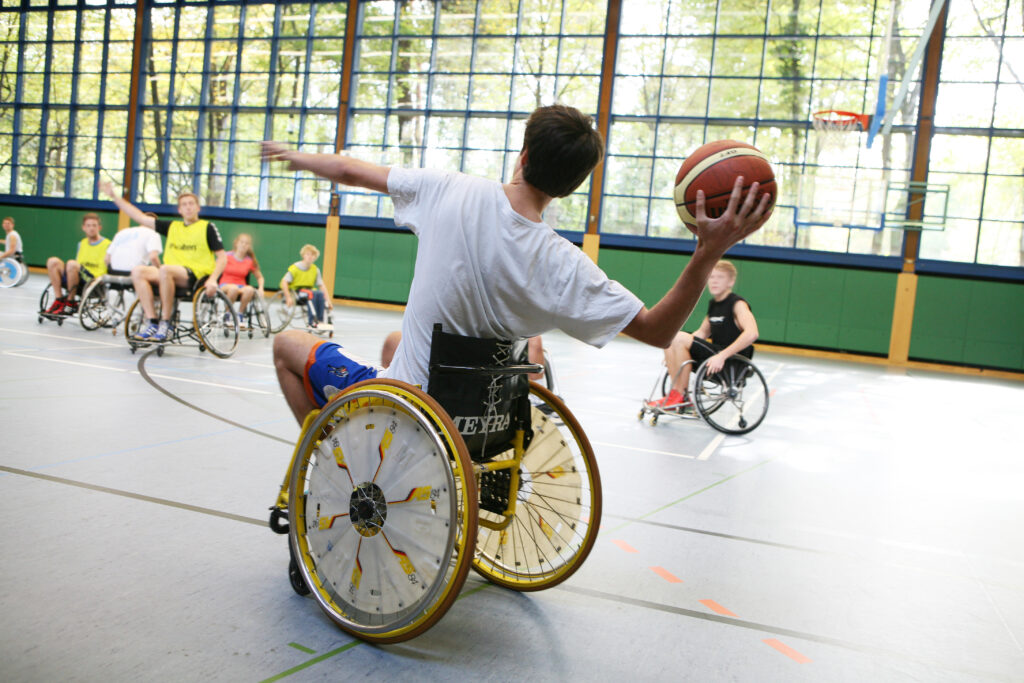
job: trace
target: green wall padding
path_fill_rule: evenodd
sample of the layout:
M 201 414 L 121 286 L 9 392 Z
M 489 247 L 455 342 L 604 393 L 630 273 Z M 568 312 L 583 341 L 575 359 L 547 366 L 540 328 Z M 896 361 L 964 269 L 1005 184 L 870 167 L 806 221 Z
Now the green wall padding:
M 855 352 L 888 353 L 897 274 L 893 273 L 731 259 L 738 268 L 736 292 L 748 300 L 757 320 L 761 342 L 791 344 Z M 598 262 L 608 275 L 636 293 L 648 307 L 656 304 L 675 282 L 689 260 L 689 256 L 601 248 Z M 708 295 L 705 289 L 684 329 L 693 332 L 706 314 Z
M 82 216 L 91 212 L 84 210 L 0 205 L 0 217 L 11 216 L 15 221 L 15 229 L 24 241 L 23 252 L 27 263 L 31 266 L 44 267 L 49 257 L 56 256 L 66 261 L 75 257 L 78 243 L 84 236 L 81 228 Z M 103 226 L 101 232 L 105 237 L 111 238 L 117 232 L 118 212 L 93 212 L 99 215 Z
M 960 363 L 988 367 L 1024 370 L 1024 284 L 973 280 L 931 276 L 919 276 L 918 281 L 909 357 L 919 360 Z

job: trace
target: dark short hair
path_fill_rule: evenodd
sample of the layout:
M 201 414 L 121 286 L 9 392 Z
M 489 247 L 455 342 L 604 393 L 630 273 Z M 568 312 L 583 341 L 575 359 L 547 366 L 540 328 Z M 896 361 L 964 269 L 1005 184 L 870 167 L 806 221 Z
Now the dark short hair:
M 583 183 L 603 157 L 604 144 L 600 134 L 595 130 L 592 118 L 572 107 L 557 104 L 538 108 L 531 115 L 527 122 L 523 145 L 526 155 L 526 160 L 522 170 L 524 179 L 533 186 L 552 197 L 564 197 L 570 194 Z

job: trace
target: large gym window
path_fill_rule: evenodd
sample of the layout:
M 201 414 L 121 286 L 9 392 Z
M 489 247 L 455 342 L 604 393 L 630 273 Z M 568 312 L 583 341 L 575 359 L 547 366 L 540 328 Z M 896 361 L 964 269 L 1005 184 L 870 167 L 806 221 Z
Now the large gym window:
M 975 0 L 951 4 L 941 69 L 936 118 L 936 131 L 931 150 L 929 182 L 950 185 L 949 217 L 943 232 L 925 232 L 922 237 L 921 258 L 1010 266 L 1024 266 L 1024 27 L 1021 3 L 1007 0 Z
M 94 0 L 80 6 L 60 6 L 5 2 L 0 9 L 0 194 L 60 198 L 95 199 L 97 168 L 124 170 L 132 45 L 135 17 L 134 2 Z
M 521 147 L 525 118 L 538 106 L 562 101 L 594 115 L 597 110 L 607 2 L 603 0 L 444 0 L 436 2 L 384 0 L 362 3 L 353 81 L 353 99 L 346 146 L 356 156 L 380 163 L 454 170 L 507 181 Z M 589 182 L 574 194 L 553 204 L 544 218 L 557 229 L 582 231 L 585 227 Z M 345 191 L 342 214 L 375 217 L 391 216 L 392 204 L 377 195 Z
M 330 183 L 278 167 L 269 168 L 259 160 L 259 140 L 274 139 L 300 146 L 303 151 L 330 152 L 334 149 L 338 111 L 347 3 L 248 2 L 244 3 L 155 3 L 148 14 L 134 195 L 142 202 L 173 204 L 181 191 L 197 192 L 205 206 L 326 214 L 330 201 Z
M 879 55 L 887 34 L 888 6 L 818 2 L 769 3 L 765 0 L 653 0 L 630 3 L 621 20 L 601 227 L 603 233 L 689 239 L 690 235 L 676 214 L 672 198 L 675 175 L 686 154 L 704 142 L 729 138 L 755 144 L 773 160 L 780 190 L 776 210 L 767 226 L 747 240 L 748 244 L 803 248 L 823 251 L 893 255 L 901 253 L 901 231 L 832 227 L 832 223 L 842 224 L 846 188 L 872 186 L 909 179 L 917 97 L 913 92 L 896 116 L 894 130 L 865 149 L 865 133 L 853 133 L 825 142 L 811 126 L 812 112 L 830 109 L 869 113 L 874 109 L 878 85 Z M 928 6 L 917 2 L 896 17 L 893 44 L 909 52 L 920 36 Z M 797 223 L 801 184 L 804 201 L 820 203 L 817 220 Z M 816 198 L 808 183 L 818 187 Z M 819 218 L 834 213 L 841 218 Z

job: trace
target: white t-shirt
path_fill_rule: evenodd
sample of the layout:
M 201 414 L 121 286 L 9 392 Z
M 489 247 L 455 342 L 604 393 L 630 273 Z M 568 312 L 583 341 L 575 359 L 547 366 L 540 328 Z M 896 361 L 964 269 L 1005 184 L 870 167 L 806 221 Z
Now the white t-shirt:
M 150 252 L 162 253 L 161 237 L 152 229 L 140 226 L 128 228 L 117 232 L 108 248 L 107 252 L 110 257 L 110 269 L 129 272 L 135 265 L 147 265 Z
M 16 230 L 11 230 L 6 236 L 5 247 L 8 248 L 14 247 L 12 255 L 23 254 L 23 245 L 20 236 Z
M 403 337 L 386 376 L 426 387 L 433 324 L 442 323 L 445 332 L 475 337 L 513 339 L 538 335 L 556 328 L 595 347 L 602 347 L 624 328 L 644 306 L 642 302 L 618 282 L 609 279 L 580 249 L 557 234 L 547 224 L 530 221 L 514 211 L 500 183 L 463 174 L 416 169 L 390 168 L 387 187 L 394 203 L 396 224 L 409 227 L 418 237 L 415 272 L 402 325 Z

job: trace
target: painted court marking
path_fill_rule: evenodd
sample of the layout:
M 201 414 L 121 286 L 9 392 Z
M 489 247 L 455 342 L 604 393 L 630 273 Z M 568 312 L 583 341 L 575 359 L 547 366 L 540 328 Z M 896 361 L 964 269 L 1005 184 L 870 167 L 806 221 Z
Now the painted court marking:
M 701 600 L 699 602 L 707 607 L 714 612 L 721 615 L 733 617 L 739 616 L 713 600 L 709 599 Z
M 694 459 L 695 456 L 659 450 L 643 448 L 597 441 L 591 441 L 591 445 L 613 448 L 623 449 L 641 452 L 657 454 L 689 459 Z
M 634 548 L 625 541 L 616 539 L 616 540 L 611 541 L 621 549 L 626 552 L 633 553 L 638 553 L 638 550 Z
M 809 663 L 814 661 L 776 639 L 764 639 L 763 642 L 783 654 L 792 659 L 798 663 Z
M 683 583 L 683 580 L 679 578 L 664 568 L 659 566 L 651 566 L 650 570 L 670 583 Z

